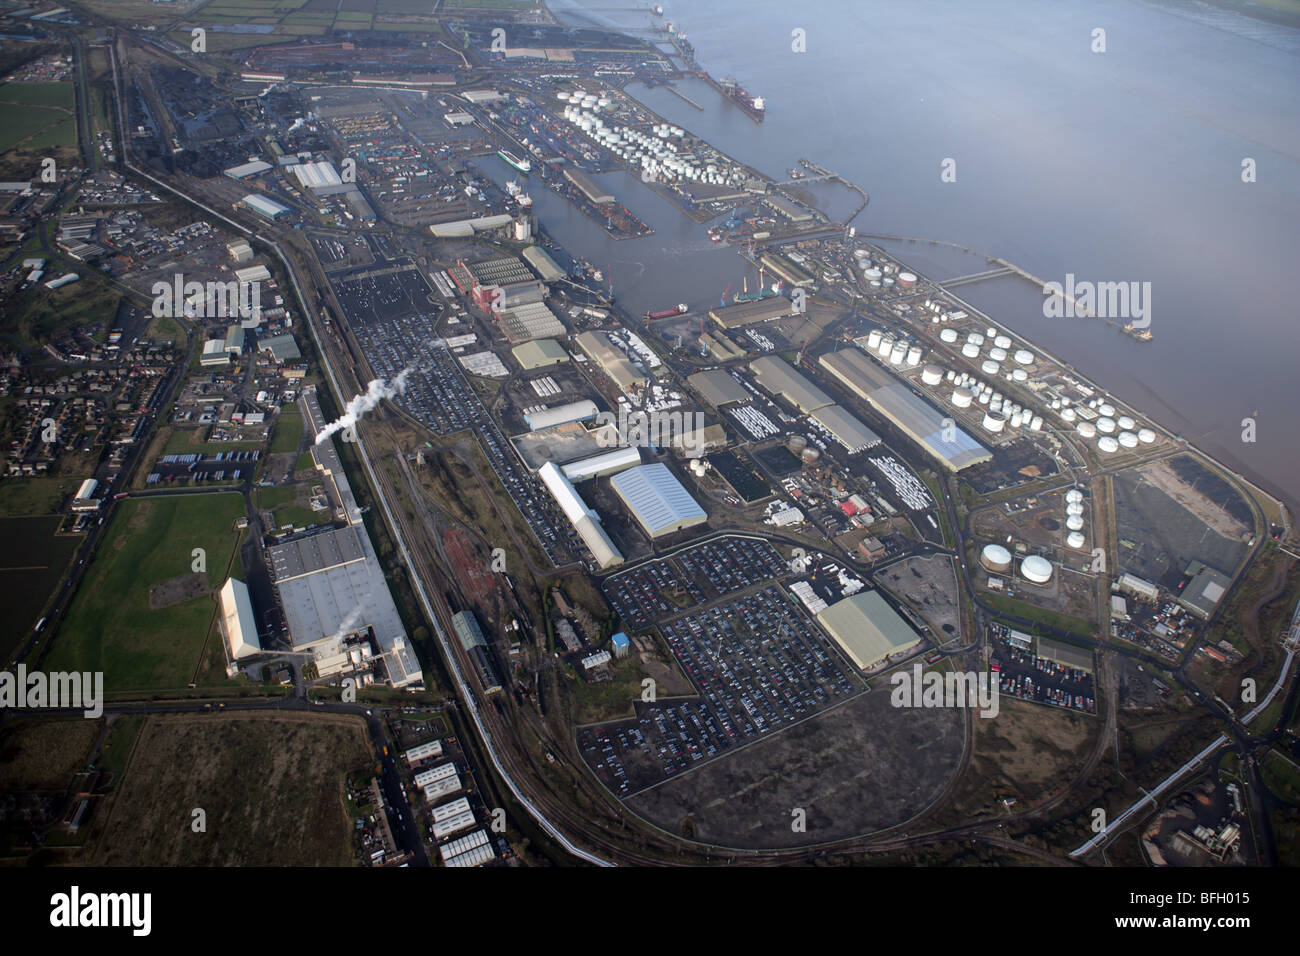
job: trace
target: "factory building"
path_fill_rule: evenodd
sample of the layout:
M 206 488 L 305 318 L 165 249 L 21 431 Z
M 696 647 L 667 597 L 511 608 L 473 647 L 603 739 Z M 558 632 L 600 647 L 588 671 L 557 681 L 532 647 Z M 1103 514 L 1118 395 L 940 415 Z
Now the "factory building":
M 813 218 L 812 213 L 797 204 L 790 201 L 779 194 L 769 194 L 764 196 L 762 201 L 780 214 L 796 223 L 808 221 Z
M 544 282 L 554 282 L 566 275 L 542 247 L 535 245 L 531 245 L 524 249 L 522 253 L 524 259 L 538 274 Z
M 512 355 L 522 368 L 527 371 L 562 363 L 570 360 L 567 351 L 555 339 L 534 339 L 513 348 Z
M 874 447 L 881 443 L 881 438 L 838 404 L 822 408 L 810 413 L 809 418 L 827 430 L 851 454 Z
M 260 174 L 273 168 L 271 164 L 258 160 L 252 160 L 246 163 L 223 170 L 223 174 L 229 178 L 239 180 Z
M 715 408 L 720 408 L 725 405 L 748 400 L 751 396 L 745 387 L 730 373 L 722 369 L 714 369 L 689 375 L 687 383 L 702 399 Z
M 351 184 L 344 183 L 339 173 L 329 161 L 321 161 L 317 162 L 300 163 L 290 168 L 302 189 L 318 197 L 324 197 L 349 191 L 353 188 Z
M 237 202 L 235 206 L 245 208 L 269 220 L 275 221 L 289 214 L 291 210 L 282 204 L 261 195 L 249 193 Z
M 511 308 L 504 308 L 498 311 L 497 319 L 503 333 L 512 344 L 517 344 L 540 338 L 553 338 L 564 335 L 568 330 L 545 302 L 523 303 Z
M 806 414 L 833 404 L 833 400 L 824 392 L 785 361 L 771 356 L 764 356 L 751 363 L 749 367 L 759 385 L 772 394 L 783 398 L 800 411 Z
M 903 619 L 883 598 L 877 590 L 866 590 L 838 601 L 816 615 L 818 621 L 859 669 L 867 669 L 889 658 L 905 652 L 917 646 L 921 639 Z
M 624 558 L 600 524 L 598 515 L 588 507 L 554 462 L 547 462 L 538 470 L 538 475 L 557 502 L 601 568 L 606 569 L 623 563 Z
M 225 339 L 212 339 L 205 341 L 200 358 L 200 364 L 205 367 L 227 365 L 230 361 L 230 353 L 226 352 Z
M 1230 584 L 1230 578 L 1199 561 L 1195 561 L 1186 568 L 1184 574 L 1189 579 L 1182 589 L 1178 599 L 1180 603 L 1195 614 L 1204 619 L 1208 619 L 1226 592 Z
M 270 352 L 272 358 L 276 363 L 280 364 L 301 358 L 301 352 L 292 334 L 282 334 L 258 339 L 258 352 Z
M 413 766 L 425 760 L 440 757 L 444 751 L 440 740 L 433 740 L 412 748 L 404 753 L 403 757 L 408 766 Z
M 225 346 L 225 350 L 232 355 L 237 356 L 242 353 L 245 341 L 245 330 L 240 324 L 227 326 L 226 335 L 224 340 Z
M 684 430 L 674 432 L 669 442 L 670 447 L 681 452 L 689 457 L 698 457 L 724 447 L 728 441 L 725 429 L 719 423 L 697 427 L 684 427 Z
M 1159 591 L 1157 585 L 1126 572 L 1121 574 L 1116 583 L 1118 589 L 1131 593 L 1150 601 L 1155 601 L 1158 597 Z
M 599 409 L 592 400 L 582 400 L 540 411 L 525 414 L 524 418 L 532 432 L 571 422 L 584 421 L 596 418 Z
M 926 401 L 914 394 L 908 386 L 899 382 L 883 369 L 876 367 L 862 350 L 854 347 L 821 356 L 819 363 L 838 380 L 867 402 L 934 457 L 948 470 L 955 472 L 992 458 L 991 453 Z
M 255 618 L 246 584 L 234 578 L 228 578 L 219 592 L 220 612 L 220 628 L 232 662 L 260 653 L 261 649 Z
M 768 270 L 794 286 L 810 286 L 813 282 L 812 276 L 783 255 L 772 253 L 766 253 L 761 256 L 760 262 Z
M 1034 638 L 1036 645 L 1035 656 L 1066 667 L 1080 670 L 1090 673 L 1094 673 L 1093 658 L 1091 650 L 1041 636 Z
M 621 390 L 628 391 L 645 387 L 648 381 L 647 377 L 636 369 L 621 350 L 614 347 L 602 332 L 590 331 L 577 335 L 574 341 L 590 359 L 596 363 Z
M 628 655 L 630 648 L 630 641 L 627 635 L 623 632 L 618 632 L 613 635 L 611 639 L 611 646 L 614 658 L 621 658 Z
M 636 447 L 625 447 L 616 449 L 596 456 L 576 461 L 563 465 L 561 471 L 565 478 L 575 483 L 616 473 L 641 464 L 640 450 Z
M 711 320 L 723 329 L 728 330 L 792 315 L 796 313 L 793 303 L 782 296 L 778 295 L 758 300 L 711 308 L 708 313 Z
M 71 503 L 70 507 L 73 512 L 95 511 L 100 507 L 100 500 L 93 498 L 98 486 L 98 481 L 92 478 L 88 478 L 82 482 Z
M 711 335 L 706 332 L 699 335 L 699 343 L 706 348 L 709 354 L 719 361 L 726 362 L 742 357 L 746 354 L 744 350 L 737 348 L 729 341 L 722 337 Z
M 611 479 L 611 486 L 648 535 L 653 539 L 690 527 L 704 523 L 707 519 L 706 513 L 663 462 L 636 467 L 620 473 Z

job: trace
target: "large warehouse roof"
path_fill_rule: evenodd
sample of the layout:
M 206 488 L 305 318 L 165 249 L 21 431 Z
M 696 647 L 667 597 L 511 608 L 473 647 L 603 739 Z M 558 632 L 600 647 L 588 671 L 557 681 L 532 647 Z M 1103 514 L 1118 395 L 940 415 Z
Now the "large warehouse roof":
M 330 162 L 326 161 L 302 163 L 292 167 L 292 171 L 301 186 L 305 189 L 318 190 L 341 186 L 342 182 L 341 176 Z
M 503 331 L 513 344 L 537 338 L 551 338 L 565 334 L 567 330 L 563 324 L 544 302 L 524 303 L 503 309 L 498 313 L 499 321 Z
M 592 478 L 615 473 L 641 464 L 640 449 L 632 446 L 616 449 L 596 456 L 575 461 L 562 466 L 562 474 L 572 482 L 579 482 Z
M 575 421 L 583 421 L 597 417 L 598 408 L 594 402 L 588 399 L 578 401 L 526 414 L 524 418 L 531 432 Z
M 716 307 L 709 310 L 709 317 L 725 329 L 732 329 L 791 315 L 796 311 L 792 302 L 782 296 L 778 295 L 757 300 Z
M 238 660 L 260 652 L 261 648 L 255 619 L 247 587 L 244 582 L 229 577 L 220 590 L 221 626 L 232 660 Z
M 268 218 L 277 218 L 290 212 L 289 207 L 263 196 L 256 194 L 248 194 L 240 201 L 246 207 Z
M 894 379 L 887 371 L 875 365 L 863 351 L 855 347 L 821 355 L 820 364 L 908 435 L 953 472 L 974 464 L 991 459 L 992 455 L 977 441 L 934 408 L 930 403 L 914 394 L 910 388 Z
M 751 363 L 749 367 L 762 387 L 771 393 L 784 398 L 805 414 L 832 404 L 833 400 L 809 380 L 790 366 L 786 361 L 770 356 L 764 356 Z
M 808 417 L 822 426 L 851 453 L 873 447 L 881 442 L 881 437 L 863 424 L 840 405 L 831 405 L 812 412 Z
M 817 619 L 859 668 L 867 669 L 885 658 L 918 645 L 921 639 L 883 598 L 877 590 L 866 590 L 841 600 L 817 614 Z
M 575 336 L 574 341 L 590 358 L 600 365 L 606 374 L 622 389 L 626 391 L 634 387 L 644 387 L 647 382 L 646 376 L 639 372 L 622 351 L 614 347 L 603 333 L 588 331 Z
M 578 494 L 569 480 L 553 462 L 547 462 L 538 470 L 538 475 L 564 512 L 566 516 L 595 558 L 601 569 L 623 563 L 624 558 L 597 520 L 598 516 L 589 508 Z
M 733 402 L 744 401 L 750 398 L 750 394 L 742 384 L 730 373 L 722 369 L 713 369 L 693 374 L 687 378 L 688 385 L 698 393 L 703 399 L 716 408 Z
M 544 249 L 539 246 L 533 245 L 524 249 L 522 254 L 524 259 L 537 271 L 543 281 L 552 282 L 562 278 L 565 274 Z
M 662 462 L 632 468 L 613 477 L 610 484 L 649 535 L 653 538 L 707 521 L 707 514 Z
M 321 570 L 365 559 L 356 531 L 351 528 L 342 528 L 312 535 L 268 548 L 266 552 L 276 581 L 282 582 Z
M 569 355 L 562 345 L 553 339 L 536 339 L 512 348 L 512 353 L 523 369 L 530 370 L 564 362 L 569 360 Z

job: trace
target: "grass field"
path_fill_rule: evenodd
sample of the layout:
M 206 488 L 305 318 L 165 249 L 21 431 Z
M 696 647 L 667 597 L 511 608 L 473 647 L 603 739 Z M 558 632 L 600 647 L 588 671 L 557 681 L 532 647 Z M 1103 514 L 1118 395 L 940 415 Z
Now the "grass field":
M 282 453 L 297 452 L 303 431 L 303 420 L 296 403 L 285 404 L 279 413 L 271 440 L 269 451 L 273 454 Z
M 4 607 L 0 620 L 0 655 L 7 665 L 13 652 L 33 630 L 51 596 L 59 586 L 76 551 L 83 539 L 80 535 L 55 535 L 63 519 L 57 516 L 0 519 L 0 604 Z
M 8 151 L 16 147 L 33 148 L 76 145 L 76 131 L 72 111 L 74 104 L 74 91 L 71 82 L 0 84 L 0 152 Z
M 104 670 L 106 694 L 169 688 L 185 688 L 194 673 L 217 605 L 210 594 L 155 609 L 150 607 L 151 585 L 192 574 L 193 548 L 206 550 L 206 583 L 212 590 L 220 587 L 239 537 L 232 523 L 246 512 L 240 494 L 217 493 L 126 500 L 119 505 L 104 541 L 79 588 L 71 608 L 56 637 L 46 663 L 49 670 Z
M 73 774 L 82 769 L 103 724 L 103 720 L 34 718 L 15 721 L 0 728 L 0 791 L 64 790 L 69 784 Z
M 338 715 L 222 715 L 151 716 L 146 719 L 120 788 L 103 820 L 97 820 L 87 841 L 87 863 L 101 866 L 148 865 L 171 866 L 347 866 L 355 863 L 351 840 L 351 821 L 346 814 L 344 784 L 348 774 L 375 762 L 362 719 Z M 206 813 L 206 832 L 192 832 L 193 809 L 200 808 Z
M 63 502 L 78 489 L 80 482 L 76 478 L 31 477 L 27 478 L 0 478 L 0 514 L 8 517 L 56 514 Z

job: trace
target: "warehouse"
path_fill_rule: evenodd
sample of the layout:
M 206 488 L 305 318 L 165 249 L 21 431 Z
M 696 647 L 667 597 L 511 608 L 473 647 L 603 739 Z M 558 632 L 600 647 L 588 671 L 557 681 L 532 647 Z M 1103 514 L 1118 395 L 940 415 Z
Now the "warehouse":
M 800 411 L 807 414 L 824 407 L 834 404 L 833 400 L 809 380 L 783 360 L 765 355 L 748 366 L 760 386 L 770 393 L 784 398 Z
M 439 781 L 458 776 L 454 762 L 449 762 L 444 764 L 418 772 L 412 777 L 415 785 L 422 788 L 427 787 Z
M 787 282 L 795 286 L 810 286 L 813 282 L 813 277 L 808 273 L 794 264 L 791 260 L 782 255 L 771 253 L 761 255 L 760 263 L 769 271 L 774 273 Z
M 1184 575 L 1189 579 L 1179 595 L 1179 602 L 1203 619 L 1208 619 L 1228 589 L 1230 581 L 1227 576 L 1199 561 L 1194 561 L 1185 570 Z
M 440 740 L 433 740 L 417 746 L 406 751 L 403 756 L 408 766 L 413 766 L 423 760 L 440 757 L 444 751 Z
M 949 470 L 955 472 L 992 458 L 991 453 L 927 402 L 914 394 L 908 386 L 900 383 L 882 368 L 877 367 L 863 351 L 856 347 L 821 355 L 820 364 L 845 385 L 921 446 Z
M 606 336 L 602 332 L 591 331 L 582 333 L 575 337 L 574 341 L 606 374 L 620 389 L 627 391 L 644 388 L 648 381 L 645 375 L 639 372 L 622 351 L 612 346 Z
M 451 865 L 452 860 L 458 857 L 466 855 L 478 849 L 486 847 L 490 850 L 490 838 L 485 830 L 478 830 L 473 833 L 450 842 L 440 848 L 440 854 L 444 864 Z
M 205 367 L 223 365 L 228 365 L 230 361 L 230 354 L 226 351 L 224 339 L 213 339 L 205 341 L 200 358 L 200 364 Z
M 471 810 L 468 798 L 462 797 L 433 809 L 432 818 L 435 824 Z
M 522 368 L 527 371 L 562 363 L 569 360 L 569 356 L 565 349 L 554 339 L 535 339 L 512 348 L 512 355 Z
M 269 220 L 277 220 L 289 214 L 291 210 L 287 207 L 266 197 L 256 194 L 247 194 L 236 205 L 241 206 Z
M 709 317 L 722 328 L 728 330 L 793 315 L 796 311 L 791 301 L 778 294 L 754 301 L 737 303 L 729 306 L 714 307 L 709 310 Z
M 595 403 L 590 400 L 582 400 L 527 414 L 523 417 L 532 432 L 571 422 L 591 420 L 597 416 L 598 409 Z
M 524 259 L 535 269 L 544 282 L 552 282 L 564 277 L 564 273 L 544 249 L 535 244 L 524 249 L 522 254 Z
M 564 170 L 564 176 L 586 196 L 592 203 L 597 205 L 615 202 L 615 196 L 609 192 L 585 172 L 567 165 Z
M 292 335 L 288 334 L 259 338 L 258 351 L 270 352 L 273 360 L 281 364 L 285 362 L 301 358 L 301 353 Z
M 881 437 L 859 421 L 841 406 L 837 404 L 818 409 L 810 414 L 809 418 L 827 430 L 850 454 L 874 447 L 881 443 Z
M 553 338 L 564 335 L 567 330 L 563 324 L 544 302 L 535 302 L 502 309 L 497 314 L 498 322 L 507 339 L 514 345 L 533 339 L 542 338 Z
M 226 351 L 231 354 L 237 356 L 242 353 L 245 342 L 245 329 L 240 325 L 231 325 L 227 327 L 226 334 L 224 341 Z
M 1080 670 L 1090 674 L 1094 672 L 1093 657 L 1091 650 L 1043 637 L 1036 637 L 1036 656 L 1065 667 Z
M 794 222 L 803 222 L 813 219 L 812 214 L 801 206 L 788 200 L 779 194 L 771 193 L 763 197 L 764 202 L 779 213 Z
M 722 369 L 712 370 L 696 373 L 687 378 L 687 384 L 708 403 L 716 409 L 728 404 L 748 400 L 751 396 L 745 387 L 730 373 Z
M 881 662 L 917 646 L 921 639 L 876 590 L 866 590 L 838 601 L 816 615 L 818 621 L 835 640 L 859 669 L 868 669 Z
M 632 468 L 611 478 L 611 485 L 641 526 L 652 539 L 707 522 L 707 514 L 662 462 Z
M 562 475 L 571 482 L 580 482 L 593 478 L 607 476 L 641 464 L 640 450 L 635 447 L 624 447 L 603 454 L 562 465 Z
M 231 660 L 237 661 L 261 652 L 256 622 L 247 587 L 244 582 L 228 577 L 219 594 L 221 615 L 220 626 Z
M 99 507 L 99 501 L 93 498 L 98 486 L 98 480 L 91 478 L 87 478 L 81 484 L 73 499 L 72 510 L 92 510 Z
M 333 164 L 327 161 L 301 163 L 291 168 L 301 187 L 319 197 L 324 197 L 348 191 L 353 188 L 350 184 L 345 184 Z
M 538 470 L 538 475 L 557 502 L 601 568 L 606 569 L 623 563 L 624 558 L 599 523 L 598 515 L 588 507 L 554 462 L 547 462 Z
M 258 160 L 253 160 L 243 164 L 225 169 L 223 175 L 236 180 L 244 179 L 271 170 L 272 166 L 268 163 Z

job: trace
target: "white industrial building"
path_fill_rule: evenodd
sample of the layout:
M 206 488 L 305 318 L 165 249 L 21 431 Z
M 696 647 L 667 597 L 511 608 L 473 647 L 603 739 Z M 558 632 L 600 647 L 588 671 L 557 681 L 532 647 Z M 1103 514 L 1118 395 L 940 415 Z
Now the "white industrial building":
M 317 196 L 322 197 L 345 192 L 352 188 L 350 184 L 344 183 L 340 175 L 331 162 L 325 161 L 300 163 L 290 168 L 301 187 Z
M 453 773 L 452 775 L 425 785 L 422 790 L 426 802 L 433 803 L 442 798 L 461 792 L 462 784 L 458 774 Z
M 636 447 L 630 446 L 613 450 L 596 456 L 578 460 L 562 466 L 562 473 L 570 482 L 579 483 L 589 479 L 613 474 L 641 464 L 640 450 Z
M 230 577 L 222 587 L 219 593 L 221 615 L 220 625 L 232 662 L 260 653 L 261 649 L 254 615 L 246 583 Z
M 435 838 L 440 840 L 472 826 L 477 822 L 473 811 L 465 811 L 440 822 L 435 822 L 432 827 L 432 832 Z
M 582 400 L 527 414 L 523 416 L 531 432 L 575 421 L 583 421 L 595 418 L 598 413 L 598 408 L 592 400 Z
M 424 760 L 440 757 L 443 751 L 442 743 L 438 740 L 433 740 L 407 750 L 403 755 L 408 766 L 412 766 Z
M 589 508 L 554 462 L 548 462 L 539 469 L 538 475 L 557 502 L 601 568 L 605 569 L 623 563 L 624 557 L 611 540 L 599 522 L 599 516 Z
M 98 487 L 98 481 L 92 478 L 88 478 L 82 482 L 71 503 L 71 510 L 77 512 L 98 510 L 101 502 L 93 497 Z
M 650 537 L 654 538 L 703 523 L 707 520 L 707 514 L 663 462 L 630 468 L 611 479 L 611 486 Z
M 413 780 L 416 786 L 425 787 L 442 780 L 457 776 L 457 772 L 454 762 L 450 762 L 418 772 L 414 775 Z

